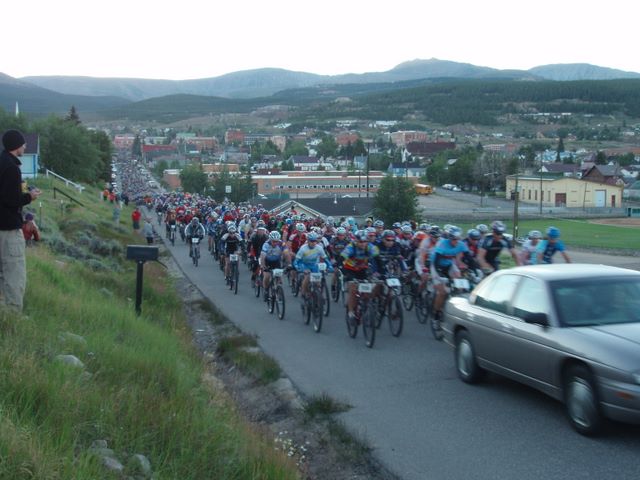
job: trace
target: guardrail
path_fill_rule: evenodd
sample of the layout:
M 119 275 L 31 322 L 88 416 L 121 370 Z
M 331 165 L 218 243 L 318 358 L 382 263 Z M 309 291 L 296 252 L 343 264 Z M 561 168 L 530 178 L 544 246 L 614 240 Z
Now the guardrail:
M 48 177 L 50 175 L 64 182 L 66 186 L 70 185 L 77 189 L 81 194 L 85 188 L 85 187 L 62 176 L 50 170 L 46 169 L 45 170 L 45 176 Z

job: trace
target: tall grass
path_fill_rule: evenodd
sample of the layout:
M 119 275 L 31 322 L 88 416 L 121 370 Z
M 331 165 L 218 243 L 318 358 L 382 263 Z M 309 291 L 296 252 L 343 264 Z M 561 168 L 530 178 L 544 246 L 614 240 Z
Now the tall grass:
M 135 278 L 134 265 L 117 252 L 104 260 L 120 265 L 120 271 L 91 269 L 83 260 L 58 256 L 43 245 L 28 251 L 28 281 L 24 315 L 0 311 L 0 479 L 89 479 L 112 478 L 89 448 L 98 439 L 106 440 L 123 464 L 132 455 L 137 453 L 148 456 L 157 479 L 293 479 L 299 476 L 292 463 L 239 417 L 232 403 L 225 395 L 202 382 L 204 367 L 193 347 L 182 309 L 182 304 L 161 267 L 145 264 L 145 283 L 142 316 L 135 316 L 133 304 Z M 115 228 L 112 236 L 108 227 L 100 224 L 101 219 L 110 218 L 110 205 L 99 202 L 96 191 L 81 197 L 86 208 L 72 207 L 63 213 L 50 204 L 44 234 L 73 235 L 69 217 L 98 225 L 93 233 L 108 242 L 116 239 L 122 243 L 140 243 L 140 239 Z M 84 363 L 85 369 L 71 367 L 56 360 L 59 354 L 73 354 Z M 82 336 L 87 344 L 69 338 L 68 332 Z

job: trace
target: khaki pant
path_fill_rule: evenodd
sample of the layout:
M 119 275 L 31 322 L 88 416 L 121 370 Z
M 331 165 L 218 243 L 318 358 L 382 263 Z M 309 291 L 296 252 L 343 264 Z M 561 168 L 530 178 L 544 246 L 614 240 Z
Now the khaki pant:
M 21 311 L 23 306 L 23 301 L 26 285 L 25 242 L 21 229 L 7 231 L 0 231 L 0 304 L 6 305 Z

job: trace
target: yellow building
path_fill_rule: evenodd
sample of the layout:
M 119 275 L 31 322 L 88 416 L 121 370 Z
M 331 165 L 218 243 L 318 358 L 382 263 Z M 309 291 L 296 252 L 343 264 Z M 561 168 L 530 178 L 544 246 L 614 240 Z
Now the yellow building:
M 518 175 L 517 181 L 520 194 L 519 198 L 520 202 L 539 205 L 542 194 L 542 207 L 553 207 L 586 208 L 599 207 L 621 207 L 622 202 L 623 186 L 621 185 L 595 182 L 583 180 L 571 177 L 558 177 Z M 515 191 L 516 185 L 516 175 L 507 176 L 506 183 L 507 198 L 510 193 Z

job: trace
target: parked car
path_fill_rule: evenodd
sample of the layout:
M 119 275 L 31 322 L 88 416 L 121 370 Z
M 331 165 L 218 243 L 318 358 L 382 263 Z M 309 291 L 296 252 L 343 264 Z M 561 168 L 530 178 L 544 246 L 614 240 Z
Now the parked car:
M 508 377 L 537 389 L 564 403 L 569 421 L 578 432 L 586 435 L 598 433 L 606 418 L 631 423 L 640 423 L 640 272 L 601 265 L 572 264 L 533 265 L 501 270 L 484 279 L 468 297 L 455 297 L 447 301 L 443 320 L 446 340 L 455 350 L 455 363 L 459 378 L 468 383 L 478 382 L 487 370 Z

